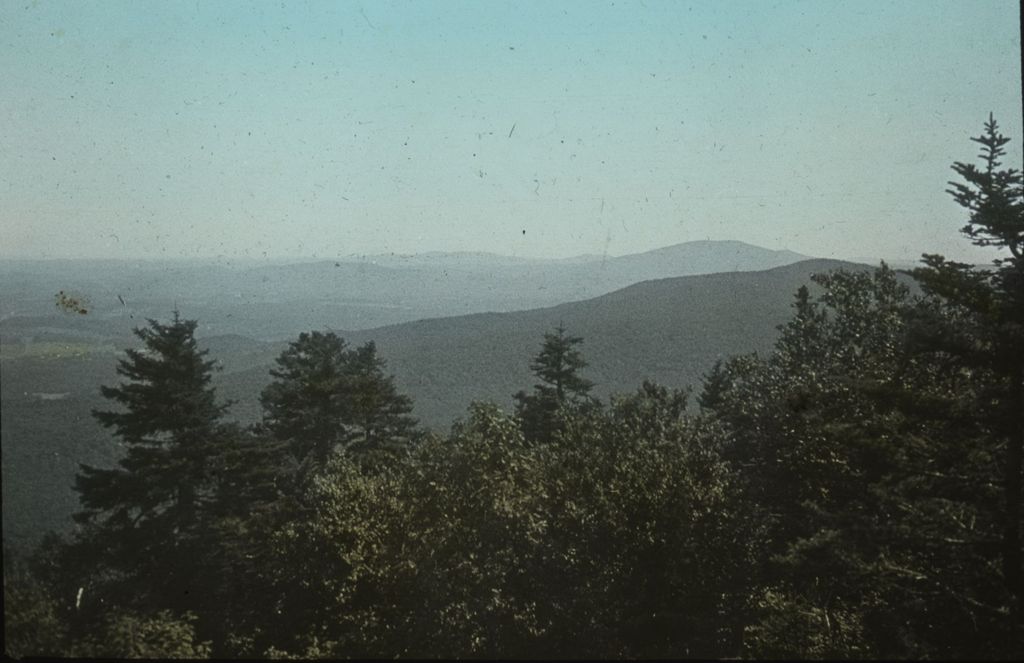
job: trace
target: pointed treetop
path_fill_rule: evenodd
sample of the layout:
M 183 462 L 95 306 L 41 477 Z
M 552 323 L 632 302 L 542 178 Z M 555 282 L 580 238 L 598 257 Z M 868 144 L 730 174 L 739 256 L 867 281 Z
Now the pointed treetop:
M 973 164 L 955 162 L 952 168 L 962 178 L 962 182 L 950 181 L 951 189 L 947 189 L 957 203 L 969 212 L 968 223 L 960 229 L 976 246 L 993 246 L 999 248 L 1007 247 L 1018 261 L 1024 256 L 1024 189 L 1021 172 L 1015 169 L 1000 169 L 1001 163 L 1000 158 L 1006 155 L 1005 147 L 1011 140 L 999 132 L 997 123 L 991 113 L 989 119 L 985 124 L 983 135 L 970 139 L 983 146 L 978 158 L 985 164 L 982 170 Z

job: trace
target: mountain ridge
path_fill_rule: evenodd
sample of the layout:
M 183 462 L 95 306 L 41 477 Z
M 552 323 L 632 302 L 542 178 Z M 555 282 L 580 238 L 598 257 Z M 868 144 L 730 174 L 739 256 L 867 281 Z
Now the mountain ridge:
M 330 327 L 364 329 L 430 317 L 444 317 L 476 312 L 525 310 L 594 297 L 648 279 L 710 272 L 763 269 L 795 262 L 800 254 L 771 250 L 735 241 L 720 242 L 703 240 L 623 256 L 508 262 L 475 254 L 444 254 L 415 263 L 376 264 L 364 261 L 319 260 L 314 262 L 229 265 L 190 262 L 112 263 L 108 261 L 0 262 L 0 335 L 27 337 L 47 318 L 50 326 L 107 331 L 112 339 L 130 338 L 130 327 L 149 318 L 164 318 L 174 308 L 200 320 L 200 334 L 240 333 L 264 340 L 284 339 L 303 329 Z M 68 317 L 53 308 L 54 296 L 61 290 L 85 301 L 89 315 Z
M 721 240 L 691 240 L 624 254 L 586 253 L 555 257 L 510 255 L 488 251 L 460 250 L 456 251 L 442 251 L 436 250 L 417 253 L 388 252 L 331 256 L 255 258 L 240 256 L 185 256 L 172 258 L 158 257 L 110 257 L 96 258 L 0 256 L 0 267 L 5 263 L 45 264 L 50 265 L 61 263 L 91 263 L 112 266 L 128 263 L 142 267 L 156 267 L 180 264 L 214 264 L 237 268 L 343 262 L 358 263 L 380 258 L 389 259 L 400 258 L 427 258 L 431 260 L 448 257 L 460 258 L 465 257 L 496 258 L 513 261 L 534 262 L 594 261 L 641 256 L 686 247 L 707 246 L 742 246 L 775 253 L 789 253 L 807 259 L 811 257 L 784 249 L 771 249 L 740 240 L 725 239 Z
M 832 269 L 867 270 L 872 266 L 828 259 L 814 259 L 766 270 L 697 275 L 650 280 L 589 299 L 520 311 L 495 311 L 409 321 L 366 330 L 330 329 L 354 346 L 373 340 L 399 386 L 413 398 L 416 415 L 428 426 L 442 430 L 463 413 L 472 399 L 491 400 L 510 408 L 512 393 L 535 382 L 527 366 L 539 347 L 544 333 L 563 323 L 571 334 L 584 337 L 582 351 L 590 363 L 588 378 L 596 381 L 598 396 L 635 389 L 646 378 L 677 388 L 697 387 L 700 377 L 716 359 L 746 352 L 768 350 L 777 335 L 777 327 L 788 319 L 794 294 L 801 285 L 811 285 L 810 275 Z M 264 383 L 272 358 L 267 352 L 262 365 L 228 372 L 223 381 L 229 397 L 243 404 L 239 414 L 250 421 L 259 418 L 254 396 Z

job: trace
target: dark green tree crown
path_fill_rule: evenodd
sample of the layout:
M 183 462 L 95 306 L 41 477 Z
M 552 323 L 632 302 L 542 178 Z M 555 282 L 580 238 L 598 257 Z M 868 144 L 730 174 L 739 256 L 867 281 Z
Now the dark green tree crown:
M 997 123 L 991 114 L 982 135 L 970 139 L 982 146 L 979 158 L 983 163 L 982 169 L 970 163 L 955 162 L 952 168 L 965 182 L 948 182 L 953 187 L 947 190 L 961 206 L 970 212 L 969 222 L 961 229 L 977 246 L 992 246 L 1009 249 L 1014 257 L 1019 260 L 1024 256 L 1024 190 L 1021 171 L 1014 169 L 1000 169 L 1001 159 L 1006 153 L 1004 148 L 1011 139 L 999 133 Z
M 362 451 L 386 446 L 400 438 L 406 441 L 413 433 L 417 422 L 408 416 L 412 409 L 411 399 L 397 391 L 392 377 L 384 374 L 385 362 L 377 356 L 373 341 L 351 350 L 344 340 L 332 332 L 302 333 L 277 359 L 271 374 L 275 379 L 261 394 L 265 425 L 280 440 L 289 442 L 297 461 L 304 462 L 307 458 L 321 466 L 338 447 Z
M 534 387 L 541 392 L 551 391 L 560 403 L 585 399 L 593 386 L 592 382 L 579 376 L 577 372 L 588 366 L 577 346 L 583 343 L 582 337 L 567 335 L 564 327 L 560 324 L 554 332 L 545 333 L 541 351 L 530 365 L 531 370 L 542 382 Z
M 524 390 L 515 394 L 516 410 L 524 436 L 529 441 L 551 440 L 557 431 L 562 430 L 563 410 L 596 404 L 596 400 L 589 395 L 594 383 L 579 376 L 578 371 L 588 366 L 576 346 L 582 344 L 582 338 L 567 335 L 564 327 L 560 324 L 554 331 L 545 333 L 541 351 L 530 364 L 531 371 L 541 380 L 534 387 L 533 393 L 527 394 Z
M 125 411 L 94 411 L 93 415 L 103 426 L 114 429 L 115 434 L 130 444 L 147 442 L 157 444 L 186 431 L 205 429 L 222 415 L 231 403 L 217 403 L 214 390 L 209 384 L 217 362 L 205 359 L 207 351 L 199 350 L 194 335 L 197 324 L 195 320 L 183 320 L 176 310 L 171 323 L 166 325 L 149 319 L 149 328 L 136 328 L 133 333 L 144 342 L 142 350 L 126 349 L 126 358 L 119 361 L 117 373 L 130 381 L 114 387 L 101 386 L 101 394 L 125 407 Z

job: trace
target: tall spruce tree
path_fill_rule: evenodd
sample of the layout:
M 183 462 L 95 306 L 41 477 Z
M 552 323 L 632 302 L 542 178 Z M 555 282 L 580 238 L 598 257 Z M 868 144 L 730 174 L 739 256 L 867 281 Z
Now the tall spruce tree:
M 585 407 L 597 403 L 589 394 L 594 384 L 577 373 L 588 365 L 577 347 L 584 342 L 582 338 L 569 335 L 561 324 L 552 332 L 546 332 L 541 350 L 530 365 L 531 370 L 540 381 L 534 387 L 533 394 L 522 391 L 515 394 L 516 410 L 525 438 L 529 441 L 549 441 L 560 428 L 561 410 Z
M 962 181 L 953 181 L 948 191 L 969 216 L 961 230 L 976 246 L 1000 248 L 1010 253 L 994 260 L 994 269 L 980 269 L 930 254 L 922 256 L 925 266 L 912 271 L 924 291 L 940 300 L 943 316 L 923 316 L 915 331 L 920 349 L 941 354 L 981 386 L 974 410 L 993 434 L 992 446 L 1002 448 L 1002 477 L 978 477 L 978 481 L 1001 481 L 1003 488 L 1001 566 L 1007 592 L 1011 598 L 1010 620 L 1019 637 L 1024 637 L 1024 577 L 1021 540 L 1022 452 L 1024 445 L 1024 333 L 1024 181 L 1019 170 L 1000 167 L 1010 139 L 1001 134 L 991 113 L 981 136 L 970 139 L 981 145 L 981 168 L 971 163 L 955 162 L 953 168 Z
M 101 386 L 101 393 L 123 409 L 93 411 L 94 418 L 113 432 L 127 450 L 116 468 L 104 469 L 82 465 L 75 486 L 84 509 L 74 518 L 85 527 L 78 543 L 82 551 L 92 551 L 96 565 L 109 571 L 106 577 L 121 579 L 106 586 L 126 603 L 139 602 L 182 610 L 191 608 L 196 594 L 196 548 L 203 537 L 204 513 L 215 498 L 215 478 L 210 471 L 226 434 L 221 418 L 229 404 L 219 402 L 210 383 L 215 363 L 198 347 L 194 334 L 197 322 L 181 318 L 176 310 L 169 325 L 149 319 L 149 327 L 134 330 L 144 348 L 127 350 L 116 371 L 127 380 L 116 387 Z

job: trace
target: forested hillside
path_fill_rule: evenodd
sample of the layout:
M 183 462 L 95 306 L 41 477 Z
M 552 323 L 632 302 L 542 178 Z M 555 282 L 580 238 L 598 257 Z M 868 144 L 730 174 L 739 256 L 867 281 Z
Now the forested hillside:
M 5 648 L 11 656 L 396 658 L 1024 658 L 1021 484 L 1024 411 L 1024 185 L 1020 171 L 1002 165 L 1007 141 L 991 116 L 979 138 L 980 162 L 954 164 L 953 201 L 963 209 L 965 239 L 992 252 L 993 264 L 980 269 L 926 253 L 909 281 L 889 268 L 813 263 L 746 275 L 729 274 L 645 283 L 589 301 L 510 316 L 484 315 L 384 328 L 369 336 L 312 329 L 277 347 L 259 382 L 255 424 L 237 422 L 215 378 L 217 357 L 197 339 L 198 322 L 179 315 L 141 325 L 133 346 L 118 357 L 91 415 L 120 447 L 116 464 L 85 457 L 73 481 L 79 500 L 74 532 L 50 537 L 26 557 L 5 556 Z M 474 371 L 489 373 L 461 420 L 447 432 L 415 420 L 417 388 L 438 412 L 472 395 L 458 389 Z M 429 390 L 409 375 L 447 375 Z M 703 369 L 689 359 L 699 353 L 722 360 Z M 774 319 L 780 298 L 789 314 Z
M 695 385 L 716 360 L 736 354 L 768 349 L 789 314 L 791 293 L 814 274 L 840 267 L 863 271 L 867 266 L 818 259 L 760 272 L 725 273 L 648 281 L 595 299 L 536 310 L 433 319 L 362 331 L 334 330 L 353 345 L 374 341 L 399 387 L 413 399 L 413 413 L 424 427 L 444 435 L 474 400 L 488 400 L 509 408 L 514 393 L 533 382 L 527 360 L 542 334 L 561 323 L 586 339 L 589 370 L 598 398 L 630 390 L 646 378 L 676 388 Z M 116 380 L 117 338 L 81 339 L 74 343 L 37 338 L 22 355 L 4 358 L 2 365 L 4 532 L 6 544 L 17 549 L 32 545 L 48 530 L 65 531 L 78 504 L 71 485 L 80 461 L 113 464 L 118 449 L 89 413 L 104 404 L 98 386 Z M 259 398 L 275 359 L 288 342 L 261 342 L 239 334 L 199 337 L 199 343 L 219 363 L 211 381 L 231 404 L 230 418 L 248 426 L 262 419 Z
M 717 359 L 739 353 L 768 350 L 789 311 L 792 291 L 809 282 L 812 275 L 841 267 L 861 271 L 868 266 L 825 260 L 809 260 L 765 271 L 723 273 L 645 281 L 597 298 L 534 310 L 431 319 L 363 331 L 333 330 L 352 343 L 375 341 L 399 385 L 415 399 L 415 412 L 421 422 L 438 432 L 446 432 L 454 419 L 462 415 L 472 400 L 488 400 L 504 406 L 511 403 L 511 394 L 533 380 L 524 358 L 530 356 L 541 334 L 561 324 L 585 338 L 596 395 L 605 398 L 611 393 L 627 391 L 646 378 L 677 388 L 695 384 Z M 269 364 L 280 348 L 268 345 L 263 361 L 245 370 L 232 371 L 221 377 L 225 395 L 237 401 L 236 415 L 246 419 L 259 418 L 255 397 L 264 382 Z

